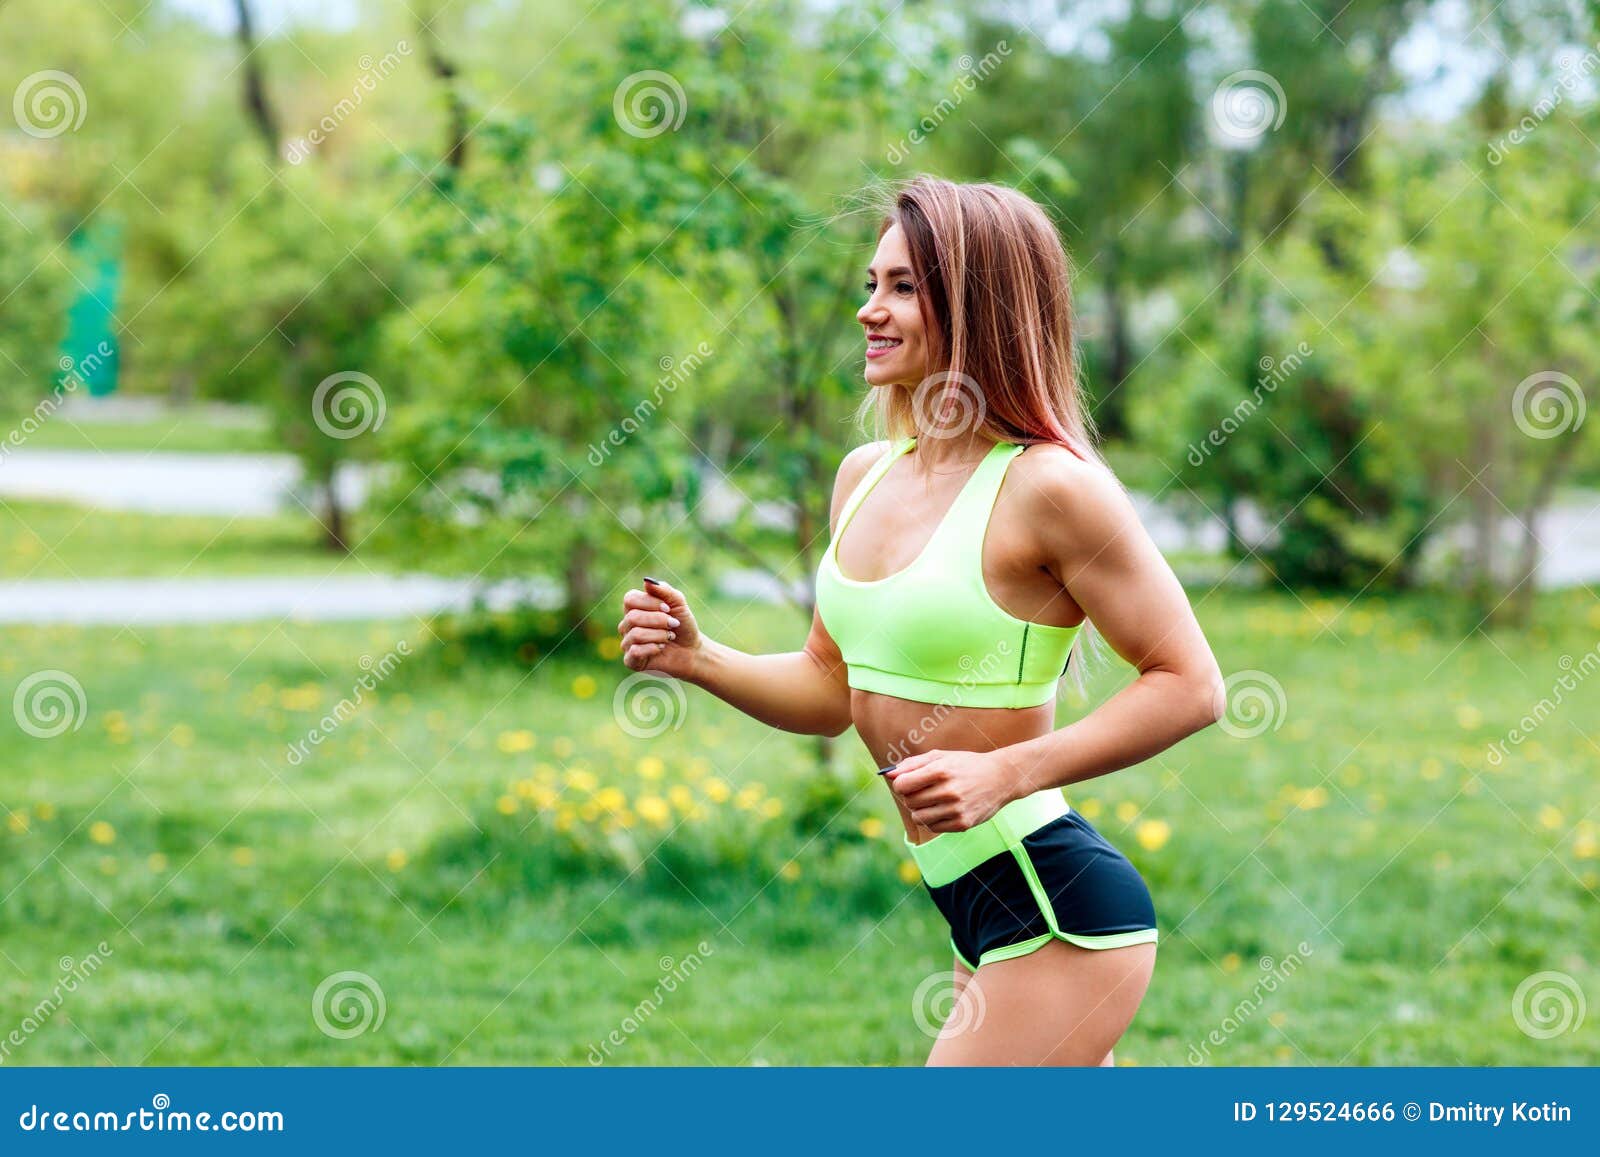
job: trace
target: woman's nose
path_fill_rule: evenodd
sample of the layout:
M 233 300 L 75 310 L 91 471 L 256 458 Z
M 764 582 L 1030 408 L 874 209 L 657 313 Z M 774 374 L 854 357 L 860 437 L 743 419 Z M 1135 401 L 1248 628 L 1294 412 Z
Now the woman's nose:
M 883 311 L 876 303 L 876 298 L 871 298 L 858 311 L 856 320 L 865 326 L 871 324 L 873 319 L 882 319 Z

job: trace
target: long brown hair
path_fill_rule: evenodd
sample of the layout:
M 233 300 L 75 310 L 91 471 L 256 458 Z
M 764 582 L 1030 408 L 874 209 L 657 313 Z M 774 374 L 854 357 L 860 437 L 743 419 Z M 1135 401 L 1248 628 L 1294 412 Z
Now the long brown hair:
M 1024 444 L 1057 443 L 1116 477 L 1098 450 L 1094 427 L 1081 393 L 1070 281 L 1071 263 L 1052 220 L 1036 202 L 1016 190 L 991 183 L 958 183 L 925 174 L 885 186 L 876 202 L 881 215 L 878 238 L 897 223 L 905 235 L 925 331 L 929 334 L 934 372 L 913 392 L 897 385 L 870 389 L 856 417 L 864 429 L 871 413 L 877 438 L 894 440 L 927 432 L 926 413 L 935 414 L 934 426 L 969 408 L 965 430 L 979 429 L 995 441 Z M 1079 692 L 1085 692 L 1083 651 L 1097 635 L 1087 618 L 1072 650 L 1079 660 L 1070 666 Z

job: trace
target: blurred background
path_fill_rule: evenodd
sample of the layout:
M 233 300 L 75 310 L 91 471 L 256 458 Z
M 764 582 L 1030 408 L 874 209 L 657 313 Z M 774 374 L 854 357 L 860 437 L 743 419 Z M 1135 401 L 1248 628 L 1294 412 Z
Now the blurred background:
M 1071 787 L 1067 798 L 1137 864 L 1153 890 L 1164 940 L 1152 990 L 1117 1054 L 1119 1064 L 1594 1064 L 1599 871 L 1600 445 L 1588 414 L 1600 377 L 1600 4 L 1550 0 L 715 4 L 536 0 L 0 0 L 0 693 L 0 1064 L 921 1064 L 949 1001 L 947 933 L 903 852 L 898 823 L 860 743 L 775 733 L 697 690 L 626 672 L 615 639 L 622 594 L 648 572 L 684 588 L 710 636 L 752 652 L 800 648 L 838 460 L 861 440 L 861 286 L 877 228 L 862 196 L 880 180 L 920 172 L 1014 185 L 1048 208 L 1072 257 L 1084 389 L 1109 457 L 1188 592 L 1231 687 L 1227 720 L 1144 764 Z M 1062 685 L 1062 724 L 1126 685 L 1134 670 L 1108 652 L 1085 695 Z

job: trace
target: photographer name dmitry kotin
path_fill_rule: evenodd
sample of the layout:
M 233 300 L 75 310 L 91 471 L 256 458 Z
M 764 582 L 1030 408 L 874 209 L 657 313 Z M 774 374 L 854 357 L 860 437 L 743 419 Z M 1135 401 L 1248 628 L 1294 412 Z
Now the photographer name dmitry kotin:
M 1468 1102 L 1463 1105 L 1447 1105 L 1436 1101 L 1428 1102 L 1428 1121 L 1489 1122 L 1499 1127 L 1507 1112 L 1507 1106 L 1487 1105 L 1476 1102 Z M 1510 1121 L 1515 1122 L 1571 1122 L 1571 1107 L 1551 1102 L 1540 1105 L 1516 1101 L 1509 1106 Z

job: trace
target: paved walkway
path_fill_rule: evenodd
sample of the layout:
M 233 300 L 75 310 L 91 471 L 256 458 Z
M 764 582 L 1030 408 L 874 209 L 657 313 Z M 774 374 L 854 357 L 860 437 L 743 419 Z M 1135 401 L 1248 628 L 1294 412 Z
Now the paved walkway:
M 267 619 L 352 620 L 400 617 L 468 607 L 477 589 L 472 582 L 426 575 L 382 576 L 332 577 L 111 578 L 84 580 L 0 581 L 0 623 L 161 624 L 246 621 Z M 288 455 L 207 454 L 30 450 L 22 447 L 0 460 L 0 497 L 55 499 L 99 507 L 151 512 L 261 516 L 296 507 L 290 491 L 298 483 L 298 463 Z M 1600 493 L 1573 494 L 1549 513 L 1540 529 L 1546 548 L 1538 585 L 1545 588 L 1600 582 Z M 1154 503 L 1137 493 L 1133 499 L 1146 528 L 1162 551 L 1219 551 L 1224 541 L 1222 525 L 1209 517 L 1183 519 L 1170 503 Z M 717 591 L 734 598 L 775 601 L 781 593 L 775 578 L 755 571 L 735 571 L 720 577 Z M 559 597 L 554 582 L 535 580 L 519 585 L 502 585 L 486 592 L 491 606 L 505 606 L 522 597 L 551 606 Z M 353 469 L 341 481 L 351 503 L 361 501 L 365 477 Z M 1246 520 L 1246 535 L 1264 534 L 1266 526 L 1257 515 Z M 1432 545 L 1440 550 L 1461 536 L 1458 528 Z

